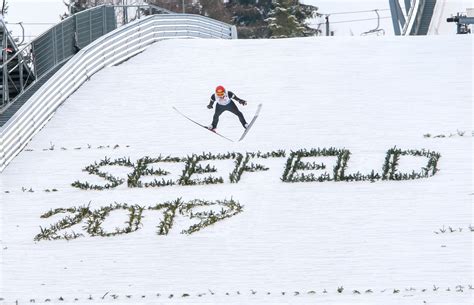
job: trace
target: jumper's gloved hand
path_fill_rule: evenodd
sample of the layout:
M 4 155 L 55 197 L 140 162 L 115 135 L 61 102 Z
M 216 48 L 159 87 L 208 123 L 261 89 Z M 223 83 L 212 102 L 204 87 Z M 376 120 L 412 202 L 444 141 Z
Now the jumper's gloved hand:
M 247 106 L 247 102 L 244 100 L 240 99 L 239 102 L 241 104 L 245 106 L 246 104 Z
M 213 105 L 212 104 L 208 104 L 207 107 L 208 109 L 212 109 L 213 107 Z

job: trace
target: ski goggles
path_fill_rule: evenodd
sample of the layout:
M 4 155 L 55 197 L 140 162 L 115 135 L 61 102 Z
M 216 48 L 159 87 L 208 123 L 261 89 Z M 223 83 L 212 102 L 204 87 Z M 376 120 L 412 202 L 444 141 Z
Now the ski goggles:
M 217 91 L 216 94 L 218 97 L 224 97 L 225 93 L 224 91 Z

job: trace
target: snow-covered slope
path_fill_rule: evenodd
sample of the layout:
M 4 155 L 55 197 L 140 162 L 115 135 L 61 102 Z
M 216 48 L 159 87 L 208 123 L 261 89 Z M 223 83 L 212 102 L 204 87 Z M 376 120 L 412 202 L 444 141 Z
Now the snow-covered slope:
M 92 303 L 306 304 L 472 304 L 472 296 L 472 88 L 472 40 L 471 36 L 432 37 L 368 37 L 235 41 L 199 40 L 162 41 L 125 63 L 97 73 L 65 102 L 48 124 L 0 176 L 1 252 L 0 303 Z M 330 148 L 351 153 L 344 175 L 378 173 L 382 175 L 387 151 L 395 146 L 408 154 L 400 156 L 398 168 L 401 173 L 423 172 L 422 167 L 433 169 L 426 157 L 414 156 L 412 151 L 442 155 L 428 178 L 404 180 L 284 182 L 286 164 L 293 151 Z M 264 103 L 261 114 L 244 142 L 231 143 L 191 123 L 172 110 L 173 105 L 204 125 L 210 123 L 213 112 L 205 107 L 216 85 L 221 84 L 249 102 L 241 109 L 249 120 L 258 103 Z M 137 161 L 146 157 L 172 156 L 176 162 L 158 162 L 147 166 L 168 171 L 168 176 L 141 176 L 142 184 L 163 178 L 175 182 L 174 186 L 138 187 L 137 181 L 127 184 L 128 174 L 141 171 Z M 179 185 L 180 176 L 193 162 L 184 158 L 194 155 L 206 160 L 197 164 L 214 166 L 217 172 L 193 175 L 189 178 L 222 177 L 221 184 Z M 334 178 L 335 157 L 306 157 L 300 165 L 323 169 L 295 171 Z M 243 131 L 235 115 L 224 113 L 217 130 L 235 139 Z M 78 224 L 57 233 L 75 239 L 42 240 L 40 232 L 63 219 L 64 225 L 77 219 Z M 231 183 L 229 175 L 235 170 L 239 154 L 253 153 L 238 183 Z M 85 190 L 72 186 L 75 181 L 95 186 L 124 182 L 110 189 Z M 105 174 L 110 181 L 82 170 L 100 161 L 107 165 L 88 168 Z M 195 216 L 202 216 L 202 229 L 192 234 L 180 234 L 199 221 Z M 82 221 L 74 210 L 54 210 L 85 206 Z M 114 231 L 118 226 L 120 234 L 106 237 L 90 235 Z M 131 209 L 138 217 L 126 224 Z M 107 214 L 105 207 L 116 204 L 116 209 Z M 181 201 L 193 206 L 193 215 Z M 265 170 L 250 172 L 260 164 Z M 39 217 L 52 209 L 50 217 Z M 131 233 L 120 232 L 129 225 Z

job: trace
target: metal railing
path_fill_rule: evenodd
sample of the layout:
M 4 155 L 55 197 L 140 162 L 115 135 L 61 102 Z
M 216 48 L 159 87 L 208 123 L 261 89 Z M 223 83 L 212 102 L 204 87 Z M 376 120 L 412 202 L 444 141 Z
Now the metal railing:
M 0 68 L 3 78 L 1 85 L 2 97 L 0 101 L 0 113 L 6 110 L 9 105 L 15 102 L 16 98 L 9 95 L 9 88 L 14 87 L 18 96 L 44 75 L 69 59 L 79 50 L 98 38 L 120 26 L 146 15 L 171 13 L 172 12 L 154 5 L 147 4 L 145 5 L 128 5 L 110 6 L 104 5 L 88 9 L 80 12 L 65 19 L 26 45 L 22 46 L 20 50 L 11 56 L 6 53 L 8 39 L 3 38 L 3 60 L 0 64 Z M 20 74 L 20 80 L 18 85 L 10 76 L 15 72 Z M 1 21 L 0 26 L 6 29 L 5 24 Z M 14 61 L 16 66 L 10 67 Z M 10 35 L 5 29 L 5 35 Z M 12 36 L 9 41 L 13 41 Z
M 18 50 L 13 38 L 10 34 L 3 20 L 0 20 L 0 27 L 2 27 L 2 44 L 1 57 L 0 70 L 2 74 L 2 81 L 0 90 L 2 95 L 0 102 L 0 109 L 8 103 L 10 94 L 9 90 L 10 86 L 14 89 L 16 94 L 20 94 L 24 89 L 26 85 L 34 79 L 32 62 L 31 61 L 30 50 L 27 46 Z M 18 83 L 16 83 L 10 76 L 16 71 L 19 76 Z M 10 51 L 15 51 L 15 55 L 9 56 Z
M 27 144 L 31 139 L 47 122 L 53 115 L 59 105 L 95 73 L 105 67 L 120 63 L 143 51 L 152 44 L 160 40 L 178 38 L 217 38 L 230 39 L 237 38 L 235 27 L 203 16 L 182 14 L 171 14 L 167 15 L 153 15 L 134 21 L 99 38 L 81 50 L 56 73 L 50 78 L 4 126 L 0 128 L 0 173 Z
M 17 53 L 2 62 L 0 66 L 4 76 L 2 86 L 3 90 L 3 96 L 1 106 L 5 107 L 14 102 L 16 99 L 11 99 L 8 93 L 8 89 L 12 84 L 12 80 L 8 77 L 14 73 L 16 69 L 23 69 L 26 64 L 30 75 L 31 81 L 21 83 L 18 92 L 22 93 L 37 80 L 60 64 L 74 56 L 78 49 L 85 46 L 97 38 L 115 29 L 116 25 L 115 11 L 113 7 L 100 6 L 83 11 L 67 18 L 47 31 L 25 46 Z M 9 69 L 9 64 L 14 61 L 22 64 L 15 68 Z

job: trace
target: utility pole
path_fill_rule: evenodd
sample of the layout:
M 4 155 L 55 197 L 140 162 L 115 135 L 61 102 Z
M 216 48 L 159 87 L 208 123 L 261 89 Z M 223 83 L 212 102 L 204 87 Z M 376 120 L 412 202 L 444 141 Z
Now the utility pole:
M 2 86 L 3 95 L 2 106 L 5 106 L 9 101 L 9 93 L 8 72 L 8 65 L 3 65 L 3 71 L 0 73 L 3 73 Z M 8 44 L 7 29 L 5 28 L 3 29 L 2 46 L 2 58 L 3 62 L 7 62 L 8 51 L 7 53 Z M 1 24 L 2 28 L 4 24 L 2 19 Z
M 127 1 L 126 0 L 122 0 L 123 8 L 123 24 L 127 24 L 128 22 L 128 8 L 126 7 L 127 3 Z
M 326 28 L 326 36 L 330 36 L 329 23 L 329 15 L 326 15 L 325 20 L 326 18 L 326 24 L 325 22 Z
M 183 14 L 185 14 L 185 0 L 182 0 L 182 6 Z

